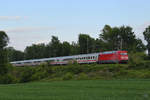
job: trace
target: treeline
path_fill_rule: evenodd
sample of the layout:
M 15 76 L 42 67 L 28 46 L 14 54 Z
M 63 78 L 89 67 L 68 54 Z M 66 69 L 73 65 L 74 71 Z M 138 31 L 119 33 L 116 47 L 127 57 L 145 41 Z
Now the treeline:
M 59 38 L 56 36 L 52 36 L 51 41 L 47 44 L 42 43 L 40 44 L 34 44 L 30 46 L 27 46 L 24 52 L 16 50 L 12 47 L 9 47 L 7 48 L 9 61 L 14 61 L 31 59 L 46 58 L 53 57 L 66 56 L 80 54 L 92 53 L 105 51 L 118 50 L 126 50 L 129 52 L 144 52 L 147 48 L 149 55 L 150 53 L 150 25 L 148 28 L 147 27 L 143 33 L 144 36 L 146 41 L 147 41 L 148 45 L 144 45 L 141 39 L 137 38 L 132 28 L 133 27 L 128 26 L 114 27 L 108 26 L 110 25 L 105 25 L 103 29 L 101 31 L 98 38 L 94 38 L 90 36 L 87 34 L 79 34 L 77 42 L 74 42 L 70 43 L 66 41 L 62 42 L 60 42 Z

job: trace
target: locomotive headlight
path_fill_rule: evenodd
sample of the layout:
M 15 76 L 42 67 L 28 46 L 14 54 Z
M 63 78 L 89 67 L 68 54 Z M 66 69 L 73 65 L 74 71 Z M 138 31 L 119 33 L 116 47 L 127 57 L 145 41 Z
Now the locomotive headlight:
M 124 57 L 122 56 L 121 59 L 128 59 L 127 55 L 126 57 Z

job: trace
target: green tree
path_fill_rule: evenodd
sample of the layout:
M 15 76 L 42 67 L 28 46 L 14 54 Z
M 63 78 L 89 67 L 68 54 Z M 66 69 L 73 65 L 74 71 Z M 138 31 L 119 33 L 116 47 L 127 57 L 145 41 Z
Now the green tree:
M 0 74 L 2 75 L 8 72 L 6 71 L 8 70 L 7 67 L 7 52 L 5 48 L 7 45 L 9 41 L 9 39 L 7 35 L 4 31 L 0 31 Z
M 80 49 L 78 43 L 72 42 L 71 47 L 71 54 L 69 55 L 75 55 L 80 54 Z
M 95 52 L 107 51 L 104 49 L 107 48 L 103 46 L 105 45 L 103 41 L 97 38 L 95 41 L 95 45 L 94 48 L 95 46 L 94 51 Z
M 137 39 L 136 42 L 136 51 L 139 52 L 144 52 L 146 49 L 146 47 L 143 43 L 141 39 Z
M 24 52 L 17 50 L 16 51 L 13 47 L 9 47 L 5 49 L 7 49 L 8 57 L 8 59 L 11 63 L 11 61 L 15 61 L 24 60 Z
M 150 26 L 148 26 L 143 33 L 144 37 L 144 38 L 147 42 L 147 48 L 149 57 L 150 55 Z
M 69 43 L 65 41 L 65 42 L 62 43 L 62 54 L 60 55 L 65 56 L 69 56 L 71 53 L 71 47 Z
M 45 44 L 34 44 L 31 46 L 26 47 L 25 52 L 25 59 L 34 59 L 45 58 L 45 54 L 46 56 L 45 52 L 46 54 L 45 49 L 46 48 Z
M 63 55 L 62 54 L 62 45 L 59 39 L 57 38 L 59 37 L 53 36 L 52 37 L 51 41 L 48 45 L 49 50 L 50 54 L 50 57 L 55 57 Z
M 137 41 L 136 43 L 137 40 L 132 28 L 133 27 L 127 26 L 122 26 L 120 27 L 120 31 L 122 42 L 121 40 L 122 45 L 122 49 L 124 50 L 128 50 L 129 52 L 132 51 L 136 51 L 136 46 L 137 48 L 136 44 L 137 46 Z
M 104 50 L 126 50 L 130 52 L 133 51 L 143 51 L 145 50 L 144 45 L 140 39 L 136 39 L 136 37 L 131 27 L 129 26 L 113 27 L 108 26 L 110 25 L 105 25 L 103 29 L 101 34 L 100 35 L 100 40 L 102 43 L 102 48 L 104 48 Z
M 90 53 L 94 52 L 95 46 L 95 39 L 90 37 L 89 35 L 85 34 L 79 34 L 78 42 L 80 47 L 80 54 Z

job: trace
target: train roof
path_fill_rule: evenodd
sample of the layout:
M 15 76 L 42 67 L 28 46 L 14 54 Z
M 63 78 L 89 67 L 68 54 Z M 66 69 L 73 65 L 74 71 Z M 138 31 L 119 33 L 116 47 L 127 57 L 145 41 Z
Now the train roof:
M 91 56 L 95 56 L 101 53 L 91 53 L 89 54 L 83 54 L 77 55 L 67 56 L 55 57 L 49 58 L 35 59 L 27 60 L 17 61 L 9 62 L 13 64 L 16 63 L 20 63 L 33 62 L 43 61 L 47 61 L 59 59 L 67 59 L 80 57 Z

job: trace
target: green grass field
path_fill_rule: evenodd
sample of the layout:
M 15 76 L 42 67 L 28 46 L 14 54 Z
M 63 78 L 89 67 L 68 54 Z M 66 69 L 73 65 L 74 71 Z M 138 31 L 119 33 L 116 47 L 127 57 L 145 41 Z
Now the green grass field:
M 35 82 L 23 84 L 22 84 L 0 85 L 0 100 L 150 100 L 150 80 L 84 80 L 80 81 L 64 81 L 44 82 Z

